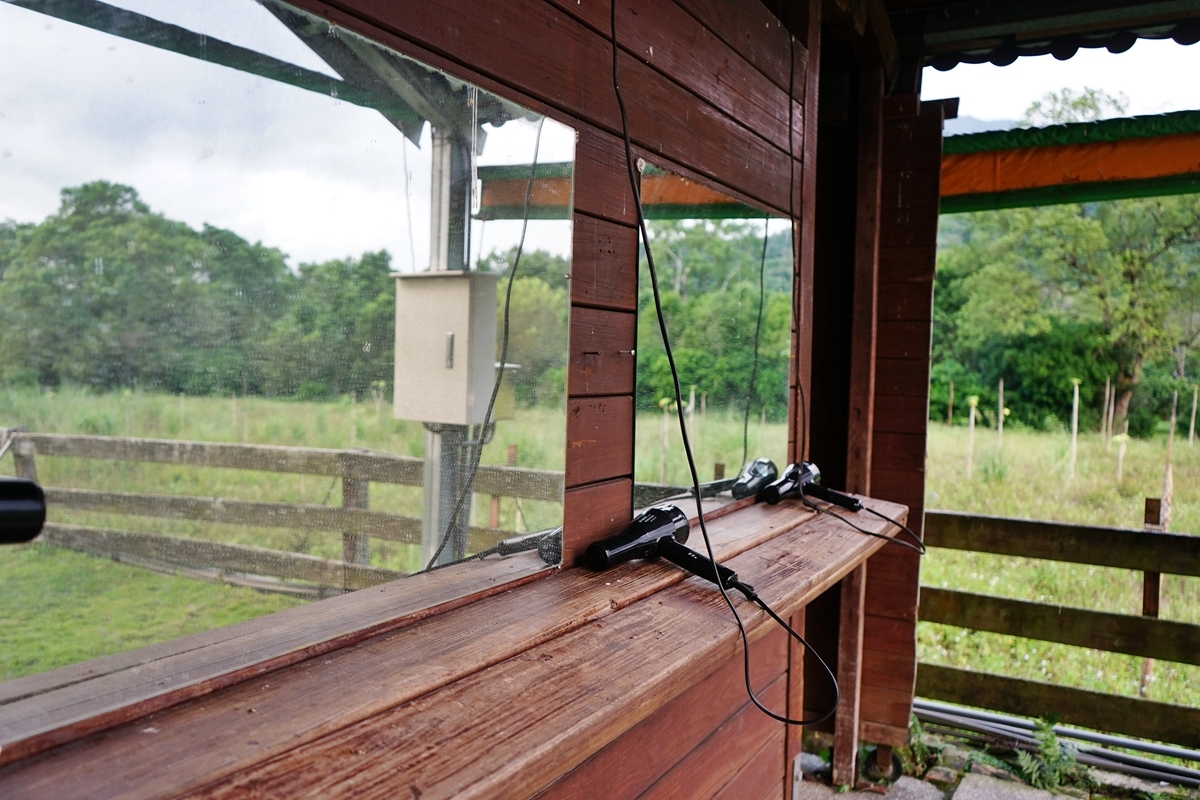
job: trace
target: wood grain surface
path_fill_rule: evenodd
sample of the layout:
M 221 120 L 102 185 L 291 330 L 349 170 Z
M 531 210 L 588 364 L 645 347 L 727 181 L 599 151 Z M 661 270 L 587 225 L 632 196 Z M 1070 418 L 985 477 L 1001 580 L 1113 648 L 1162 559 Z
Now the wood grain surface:
M 537 800 L 591 800 L 596 794 L 596 787 L 603 786 L 606 800 L 634 800 L 704 742 L 710 733 L 748 704 L 745 691 L 743 659 L 735 656 L 709 675 L 539 793 Z M 751 646 L 751 682 L 756 687 L 766 687 L 782 674 L 786 667 L 787 635 L 778 629 Z
M 570 399 L 567 406 L 567 439 L 566 470 L 570 487 L 633 475 L 633 431 L 634 417 L 633 398 L 627 394 L 607 397 Z
M 416 784 L 426 797 L 531 794 L 549 784 L 737 654 L 738 640 L 719 595 L 670 566 L 627 564 L 601 574 L 574 569 L 247 682 L 94 737 L 53 755 L 0 769 L 0 792 L 7 797 L 73 796 L 84 788 L 97 797 L 172 796 L 209 785 L 207 796 L 237 796 L 249 790 L 290 795 L 314 778 L 311 791 L 365 795 Z M 709 524 L 719 554 L 782 613 L 789 614 L 826 589 L 883 544 L 827 519 L 815 520 L 788 502 L 772 508 L 754 506 Z M 753 641 L 772 631 L 761 613 L 743 608 Z M 759 537 L 768 531 L 775 536 L 743 553 L 746 532 Z M 582 676 L 608 674 L 598 689 Z M 322 776 L 297 771 L 297 764 L 312 764 Z M 404 738 L 380 748 L 378 736 Z M 883 505 L 884 513 L 903 514 L 902 507 Z M 356 748 L 372 754 L 372 759 L 353 758 Z
M 573 307 L 584 306 L 634 312 L 637 306 L 637 268 L 638 234 L 635 228 L 577 212 L 575 216 L 572 251 L 571 294 Z M 628 193 L 628 183 L 623 171 L 608 182 L 613 183 L 620 181 Z
M 568 394 L 572 397 L 607 395 L 632 395 L 634 389 L 637 330 L 637 315 L 630 312 L 574 307 L 570 322 L 570 357 L 568 373 Z

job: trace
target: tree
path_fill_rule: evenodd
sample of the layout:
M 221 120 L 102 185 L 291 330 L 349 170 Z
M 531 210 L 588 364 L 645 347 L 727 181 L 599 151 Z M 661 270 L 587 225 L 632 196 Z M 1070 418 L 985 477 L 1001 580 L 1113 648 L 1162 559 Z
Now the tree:
M 25 375 L 48 387 L 68 381 L 104 389 L 142 385 L 169 391 L 208 392 L 221 387 L 245 389 L 252 376 L 246 373 L 247 350 L 279 314 L 292 280 L 281 253 L 210 227 L 201 232 L 152 212 L 132 187 L 100 181 L 62 190 L 60 209 L 40 224 L 0 226 L 0 307 L 5 309 L 4 325 L 0 327 L 0 374 Z
M 262 346 L 267 391 L 311 399 L 354 392 L 365 398 L 374 382 L 392 383 L 395 339 L 395 279 L 391 277 L 390 255 L 384 250 L 354 258 L 336 259 L 316 264 L 301 264 L 298 284 L 286 313 L 275 325 Z
M 1021 123 L 1032 126 L 1043 126 L 1077 122 L 1089 122 L 1125 114 L 1128 107 L 1128 98 L 1123 94 L 1113 96 L 1101 90 L 1085 87 L 1080 93 L 1066 87 L 1059 92 L 1050 92 L 1030 105 L 1023 116 Z

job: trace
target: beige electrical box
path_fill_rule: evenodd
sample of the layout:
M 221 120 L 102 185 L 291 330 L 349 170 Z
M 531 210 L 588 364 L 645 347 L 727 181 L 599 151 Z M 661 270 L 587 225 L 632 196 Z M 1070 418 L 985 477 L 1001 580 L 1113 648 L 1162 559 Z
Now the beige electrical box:
M 397 419 L 460 425 L 483 423 L 495 377 L 496 319 L 496 290 L 498 275 L 484 272 L 439 271 L 411 274 L 397 274 L 394 414 Z

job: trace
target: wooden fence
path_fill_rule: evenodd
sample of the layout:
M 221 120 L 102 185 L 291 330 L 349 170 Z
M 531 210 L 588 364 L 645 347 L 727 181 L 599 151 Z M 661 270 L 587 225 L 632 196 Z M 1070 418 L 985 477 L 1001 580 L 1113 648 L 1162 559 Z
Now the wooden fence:
M 930 511 L 925 515 L 925 541 L 929 546 L 1142 571 L 1200 577 L 1200 536 Z M 1200 666 L 1200 625 L 1003 598 L 922 586 L 919 619 L 977 630 Z M 934 699 L 1033 717 L 1055 714 L 1065 723 L 1192 747 L 1200 746 L 1200 709 L 1138 698 L 1107 694 L 922 662 L 918 668 L 917 695 Z
M 400 572 L 369 567 L 367 560 L 369 538 L 416 544 L 421 543 L 422 519 L 369 510 L 369 482 L 422 486 L 423 459 L 363 450 L 343 450 L 111 437 L 11 432 L 11 448 L 17 475 L 37 480 L 37 455 L 319 475 L 342 479 L 343 506 L 248 501 L 220 498 L 44 487 L 49 508 L 231 524 L 341 533 L 343 540 L 343 561 L 282 551 L 190 538 L 48 523 L 39 541 L 146 565 L 211 573 L 227 581 L 296 593 L 320 594 L 357 589 L 402 576 Z M 477 494 L 562 502 L 563 473 L 512 467 L 480 466 L 474 486 Z M 515 532 L 471 526 L 468 543 L 472 551 L 483 550 Z M 303 581 L 313 586 L 306 588 L 278 582 L 280 578 Z

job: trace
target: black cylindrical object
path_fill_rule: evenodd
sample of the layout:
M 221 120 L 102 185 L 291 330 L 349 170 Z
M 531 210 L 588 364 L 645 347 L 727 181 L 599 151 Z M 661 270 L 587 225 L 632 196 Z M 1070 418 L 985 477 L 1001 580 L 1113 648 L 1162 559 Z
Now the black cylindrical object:
M 46 504 L 44 492 L 37 483 L 24 479 L 0 478 L 0 544 L 14 544 L 27 542 L 33 539 L 41 532 L 46 516 Z
M 676 506 L 664 505 L 649 508 L 633 520 L 621 533 L 590 545 L 586 552 L 587 563 L 594 569 L 600 571 L 622 562 L 636 558 L 648 558 L 656 556 L 659 541 L 669 537 L 681 544 L 687 541 L 690 531 L 690 525 L 686 514 Z
M 820 482 L 820 472 L 816 465 L 810 462 L 798 462 L 788 466 L 781 477 L 774 483 L 763 489 L 761 499 L 770 504 L 776 504 L 781 500 L 799 494 L 803 485 Z
M 731 487 L 732 496 L 736 499 L 741 499 L 758 494 L 763 488 L 778 478 L 778 470 L 776 466 L 769 458 L 758 458 L 749 464 Z

